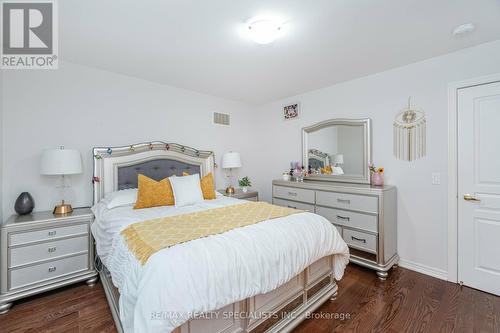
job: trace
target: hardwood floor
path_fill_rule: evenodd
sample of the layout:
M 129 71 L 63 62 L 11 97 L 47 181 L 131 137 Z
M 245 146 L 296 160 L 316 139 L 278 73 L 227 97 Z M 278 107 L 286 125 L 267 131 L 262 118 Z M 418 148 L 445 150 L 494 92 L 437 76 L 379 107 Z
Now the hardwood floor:
M 414 332 L 500 332 L 500 297 L 495 296 L 469 288 L 456 285 L 401 268 L 394 269 L 388 281 L 379 281 L 373 272 L 354 265 L 349 265 L 345 276 L 339 284 L 339 294 L 337 300 L 327 302 L 315 312 L 314 317 L 303 322 L 295 331 L 296 333 L 367 332 L 385 332 L 389 333 Z M 0 317 L 0 332 L 115 332 L 112 318 L 101 284 L 91 287 L 82 284 L 15 303 L 10 312 Z

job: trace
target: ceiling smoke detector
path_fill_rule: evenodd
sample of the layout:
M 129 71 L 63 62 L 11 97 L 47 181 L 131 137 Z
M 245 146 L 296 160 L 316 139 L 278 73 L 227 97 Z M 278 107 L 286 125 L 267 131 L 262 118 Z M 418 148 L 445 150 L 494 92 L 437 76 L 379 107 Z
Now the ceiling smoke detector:
M 453 30 L 453 34 L 454 36 L 458 36 L 466 34 L 472 32 L 475 28 L 474 24 L 470 23 L 466 23 L 458 26 Z

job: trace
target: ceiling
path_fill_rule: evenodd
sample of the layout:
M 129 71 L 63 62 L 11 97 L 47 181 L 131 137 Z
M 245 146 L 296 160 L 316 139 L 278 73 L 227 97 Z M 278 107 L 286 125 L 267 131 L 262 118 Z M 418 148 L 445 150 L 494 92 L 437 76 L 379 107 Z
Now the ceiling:
M 60 55 L 62 60 L 104 69 L 160 83 L 253 104 L 261 104 L 432 57 L 500 38 L 500 0 L 289 0 L 86 0 L 59 0 L 60 22 Z M 288 21 L 282 37 L 268 45 L 259 45 L 241 36 L 241 29 L 250 18 L 261 15 L 276 15 Z M 468 22 L 474 23 L 477 29 L 469 35 L 454 37 L 451 32 L 456 26 Z

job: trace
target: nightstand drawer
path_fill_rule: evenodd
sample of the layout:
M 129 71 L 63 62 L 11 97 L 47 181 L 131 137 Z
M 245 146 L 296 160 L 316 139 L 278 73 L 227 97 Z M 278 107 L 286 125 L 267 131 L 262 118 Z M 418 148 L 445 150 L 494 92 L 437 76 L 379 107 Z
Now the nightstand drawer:
M 315 194 L 313 190 L 293 188 L 292 187 L 274 186 L 273 191 L 273 196 L 279 198 L 297 201 L 314 204 L 315 200 Z
M 65 239 L 20 247 L 10 249 L 10 257 L 9 268 L 23 265 L 66 255 L 81 252 L 88 251 L 89 247 L 89 241 L 88 236 L 81 236 L 81 237 Z
M 24 244 L 35 242 L 44 241 L 55 239 L 68 236 L 72 236 L 82 234 L 88 234 L 88 223 L 83 224 L 78 224 L 69 226 L 61 227 L 54 225 L 54 227 L 33 231 L 14 233 L 9 233 L 9 246 L 19 245 Z
M 343 239 L 348 245 L 353 247 L 359 249 L 373 253 L 376 253 L 377 236 L 344 228 L 343 231 Z
M 349 209 L 366 212 L 373 213 L 378 213 L 378 198 L 374 196 L 361 195 L 340 193 L 338 192 L 332 192 L 316 191 L 316 204 L 318 205 L 344 209 Z
M 331 222 L 340 225 L 364 230 L 376 233 L 378 229 L 377 222 L 377 216 L 337 209 L 332 208 L 320 207 L 316 207 L 316 213 L 326 218 Z
M 274 198 L 273 200 L 273 204 L 276 205 L 286 207 L 303 210 L 306 210 L 310 212 L 314 212 L 314 205 L 286 200 Z
M 89 260 L 88 253 L 76 256 L 57 260 L 50 262 L 18 269 L 9 270 L 10 289 L 18 288 L 32 284 L 39 283 L 55 278 L 77 272 L 84 271 L 89 269 Z

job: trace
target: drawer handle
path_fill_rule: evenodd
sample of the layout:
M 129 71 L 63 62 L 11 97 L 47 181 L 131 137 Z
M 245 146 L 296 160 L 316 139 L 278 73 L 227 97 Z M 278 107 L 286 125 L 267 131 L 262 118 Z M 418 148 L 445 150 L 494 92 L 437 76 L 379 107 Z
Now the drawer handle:
M 50 272 L 55 272 L 56 271 L 56 267 L 54 265 L 53 267 L 49 267 L 48 270 Z
M 50 231 L 48 232 L 48 236 L 55 236 L 57 232 L 54 230 L 55 231 Z
M 361 242 L 366 243 L 366 239 L 363 239 L 357 238 L 353 236 L 351 236 L 351 238 L 352 240 Z
M 338 198 L 337 201 L 337 202 L 342 203 L 350 204 L 350 200 L 348 199 L 342 199 Z
M 297 194 L 296 192 L 289 192 L 287 193 L 291 196 L 295 196 L 296 198 Z
M 295 206 L 287 205 L 288 208 L 297 209 Z
M 48 252 L 51 253 L 55 252 L 56 251 L 56 247 L 50 247 L 49 249 L 48 247 Z
M 342 220 L 349 221 L 350 219 L 350 217 L 346 217 L 338 215 L 337 214 L 336 218 Z

